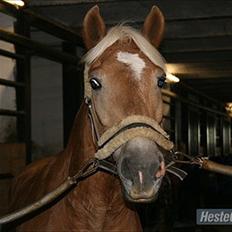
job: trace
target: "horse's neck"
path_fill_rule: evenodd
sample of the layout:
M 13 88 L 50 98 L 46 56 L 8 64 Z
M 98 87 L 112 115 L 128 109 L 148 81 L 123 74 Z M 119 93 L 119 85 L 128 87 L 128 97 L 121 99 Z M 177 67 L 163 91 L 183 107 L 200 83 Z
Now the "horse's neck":
M 75 120 L 74 124 L 69 141 L 66 151 L 70 161 L 69 166 L 69 175 L 71 176 L 76 174 L 81 167 L 88 159 L 93 158 L 96 151 L 92 136 L 90 121 L 88 117 L 88 111 L 87 106 L 83 104 Z M 85 179 L 75 188 L 75 192 L 76 198 L 88 198 L 88 202 L 97 200 L 106 206 L 106 204 L 110 203 L 108 198 L 110 198 L 110 202 L 112 200 L 112 196 L 110 196 L 109 192 L 114 191 L 120 192 L 120 188 L 117 183 L 114 185 L 115 182 L 118 182 L 117 178 L 107 173 L 106 174 L 100 171 L 92 176 Z

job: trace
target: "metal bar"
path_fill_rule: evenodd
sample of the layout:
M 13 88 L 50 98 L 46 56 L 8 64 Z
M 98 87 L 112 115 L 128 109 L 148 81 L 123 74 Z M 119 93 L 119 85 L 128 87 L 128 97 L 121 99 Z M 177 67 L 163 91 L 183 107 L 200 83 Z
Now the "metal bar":
M 8 109 L 0 109 L 0 115 L 9 116 L 21 116 L 25 115 L 25 112 L 23 111 L 7 110 Z
M 14 59 L 24 59 L 24 56 L 10 52 L 2 49 L 0 49 L 0 55 L 6 57 Z
M 20 87 L 24 88 L 25 86 L 25 84 L 20 82 L 13 81 L 0 78 L 0 85 L 2 85 L 12 87 Z
M 208 100 L 217 104 L 218 105 L 222 105 L 220 106 L 224 105 L 220 102 L 212 98 L 197 90 L 191 87 L 190 86 L 183 83 L 179 83 L 179 85 L 180 85 L 186 89 L 191 90 L 191 92 L 192 92 L 199 96 L 205 98 L 203 99 L 208 99 Z
M 231 143 L 231 138 L 230 131 L 231 121 L 227 121 L 229 120 L 223 117 L 221 119 L 221 133 L 222 137 L 221 140 L 222 154 L 224 155 L 228 155 L 230 153 Z
M 214 156 L 216 153 L 216 115 L 209 113 L 207 113 L 206 124 L 206 131 L 207 149 L 206 149 L 208 157 L 209 156 Z
M 182 139 L 182 132 L 181 134 L 182 128 L 182 122 L 181 118 L 182 116 L 181 109 L 181 105 L 180 101 L 176 100 L 174 106 L 171 106 L 171 112 L 173 112 L 175 119 L 174 121 L 175 122 L 171 121 L 172 125 L 171 123 L 174 133 L 175 131 L 175 144 L 178 146 L 180 146 L 180 142 Z
M 47 58 L 56 62 L 63 63 L 67 63 L 77 65 L 79 61 L 79 58 L 68 54 L 63 52 L 58 51 L 54 49 L 51 49 L 48 45 L 32 40 L 18 34 L 6 31 L 0 29 L 0 39 L 18 45 L 36 52 L 37 55 Z
M 199 147 L 200 141 L 199 142 L 200 136 L 200 120 L 199 113 L 197 109 L 192 107 L 186 107 L 187 111 L 187 122 L 188 129 L 187 127 L 188 139 L 187 137 L 188 145 L 188 152 L 190 155 L 194 155 L 199 153 L 199 151 L 200 145 Z
M 217 114 L 223 116 L 227 116 L 225 117 L 229 116 L 227 114 L 222 112 L 218 110 L 215 110 L 205 106 L 203 106 L 199 104 L 194 103 L 182 97 L 171 91 L 167 90 L 162 90 L 162 93 L 167 96 L 178 99 L 182 102 L 193 106 L 198 108 L 201 109 L 205 110 L 209 112 Z

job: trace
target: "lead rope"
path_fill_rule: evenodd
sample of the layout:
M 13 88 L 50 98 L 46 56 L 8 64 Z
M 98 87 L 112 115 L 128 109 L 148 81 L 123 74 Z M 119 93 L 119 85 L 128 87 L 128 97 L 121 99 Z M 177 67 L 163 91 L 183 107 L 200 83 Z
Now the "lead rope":
M 65 181 L 54 190 L 43 197 L 37 201 L 21 209 L 0 218 L 0 232 L 2 229 L 2 225 L 15 221 L 35 211 L 52 202 L 72 187 L 76 185 L 82 180 L 96 173 L 100 169 L 104 170 L 113 174 L 117 176 L 117 170 L 114 164 L 106 160 L 99 160 L 94 158 L 87 161 L 78 172 L 77 174 L 71 177 L 67 177 Z M 183 164 L 197 165 L 201 168 L 205 170 L 232 176 L 232 166 L 225 165 L 219 164 L 209 160 L 205 157 L 192 157 L 182 152 L 178 151 L 173 151 L 172 149 L 171 154 L 171 161 L 167 164 L 166 168 L 168 172 L 176 176 L 182 181 L 187 174 L 188 173 L 172 165 L 180 163 Z M 178 160 L 179 155 L 186 157 L 189 161 Z
M 196 165 L 200 168 L 204 170 L 216 173 L 225 175 L 232 176 L 232 166 L 228 165 L 221 164 L 210 160 L 205 155 L 205 158 L 202 154 L 196 155 L 198 156 L 193 157 L 185 153 L 178 151 L 171 151 L 172 156 L 172 160 L 170 162 L 166 167 L 167 167 L 167 171 L 175 175 L 181 179 L 178 175 L 179 175 L 179 172 L 175 173 L 175 171 L 173 173 L 173 165 L 177 164 L 181 164 Z M 187 161 L 178 159 L 180 156 L 188 159 Z M 177 171 L 183 171 L 181 169 L 174 167 L 174 170 L 177 169 L 179 170 Z M 187 176 L 187 174 L 184 170 L 186 174 Z
M 27 215 L 40 209 L 46 205 L 52 202 L 64 193 L 66 192 L 74 186 L 76 185 L 82 180 L 94 174 L 100 169 L 110 172 L 115 175 L 117 175 L 117 170 L 114 168 L 110 162 L 106 161 L 99 160 L 95 158 L 91 158 L 85 163 L 84 164 L 78 172 L 78 173 L 71 177 L 70 176 L 66 178 L 66 180 L 55 189 L 40 199 L 25 207 L 15 211 L 14 212 L 0 218 L 0 232 L 1 230 L 1 225 L 9 223 L 15 221 Z

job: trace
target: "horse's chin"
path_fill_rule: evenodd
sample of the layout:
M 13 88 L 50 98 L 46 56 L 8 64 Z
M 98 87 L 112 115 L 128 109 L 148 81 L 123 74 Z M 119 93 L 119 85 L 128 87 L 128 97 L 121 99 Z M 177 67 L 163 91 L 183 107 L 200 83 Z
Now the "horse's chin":
M 158 193 L 156 193 L 153 197 L 149 198 L 137 198 L 135 199 L 130 196 L 125 190 L 124 192 L 124 196 L 126 201 L 133 203 L 139 203 L 137 204 L 145 203 L 143 204 L 147 203 L 151 203 L 156 201 L 158 197 Z
M 157 179 L 151 186 L 150 190 L 148 191 L 144 191 L 138 192 L 137 190 L 136 195 L 134 192 L 131 187 L 132 186 L 128 186 L 128 184 L 123 183 L 123 180 L 122 183 L 123 194 L 126 201 L 134 203 L 150 203 L 156 201 L 156 200 L 158 197 L 159 190 L 162 182 L 163 177 L 159 177 L 161 178 L 157 178 Z

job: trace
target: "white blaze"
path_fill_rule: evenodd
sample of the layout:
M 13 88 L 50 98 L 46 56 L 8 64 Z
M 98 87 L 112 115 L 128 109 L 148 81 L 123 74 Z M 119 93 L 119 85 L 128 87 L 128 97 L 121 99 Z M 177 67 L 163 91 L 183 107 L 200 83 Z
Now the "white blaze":
M 139 183 L 142 184 L 143 184 L 144 180 L 143 182 L 143 175 L 141 171 L 138 171 L 139 177 Z
M 135 79 L 139 80 L 141 79 L 141 75 L 145 67 L 145 63 L 142 58 L 140 58 L 138 54 L 136 54 L 125 52 L 118 52 L 117 56 L 117 60 L 125 64 L 129 65 L 129 66 L 132 70 L 134 74 Z

